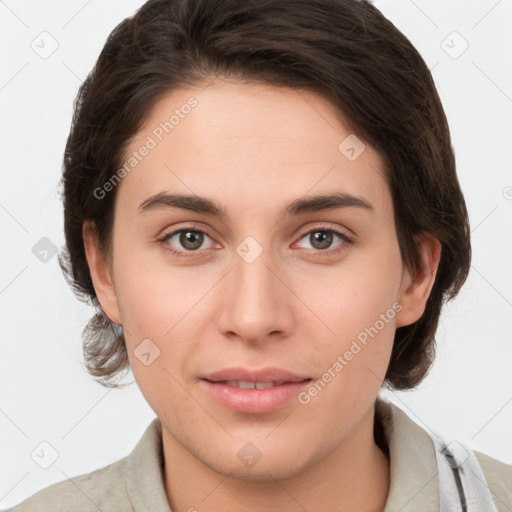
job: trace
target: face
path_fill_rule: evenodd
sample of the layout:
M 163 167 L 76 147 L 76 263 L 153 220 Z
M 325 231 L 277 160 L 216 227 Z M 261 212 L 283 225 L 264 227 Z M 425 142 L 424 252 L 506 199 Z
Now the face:
M 112 320 L 123 325 L 132 371 L 141 391 L 163 424 L 164 441 L 214 471 L 249 479 L 280 478 L 297 473 L 323 459 L 350 450 L 351 441 L 370 429 L 371 410 L 389 363 L 395 329 L 418 319 L 432 283 L 414 281 L 403 267 L 394 225 L 392 200 L 378 152 L 349 132 L 328 101 L 310 92 L 218 80 L 206 86 L 175 91 L 158 103 L 126 153 L 127 169 L 118 187 L 113 232 L 112 272 L 107 278 L 95 270 L 94 247 L 87 243 L 89 263 L 100 302 Z

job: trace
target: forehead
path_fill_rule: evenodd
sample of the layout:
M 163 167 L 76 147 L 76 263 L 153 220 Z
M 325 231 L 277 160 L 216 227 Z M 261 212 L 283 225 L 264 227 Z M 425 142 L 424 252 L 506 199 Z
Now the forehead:
M 176 191 L 208 197 L 215 196 L 219 202 L 240 212 L 259 209 L 302 196 L 334 190 L 371 198 L 377 209 L 389 207 L 390 198 L 379 154 L 347 129 L 340 115 L 329 101 L 313 92 L 260 84 L 252 84 L 217 80 L 206 86 L 175 90 L 156 103 L 141 129 L 132 140 L 124 157 L 126 172 L 118 192 L 118 201 L 125 201 L 135 208 L 150 195 L 166 191 Z

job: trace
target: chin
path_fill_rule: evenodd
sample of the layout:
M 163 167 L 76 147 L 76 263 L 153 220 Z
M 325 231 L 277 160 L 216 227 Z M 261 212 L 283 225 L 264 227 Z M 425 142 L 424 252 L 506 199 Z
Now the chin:
M 295 476 L 305 469 L 303 466 L 297 466 L 296 461 L 287 464 L 283 461 L 275 464 L 264 464 L 261 460 L 252 467 L 243 467 L 242 463 L 230 466 L 226 464 L 219 466 L 218 464 L 210 465 L 203 461 L 204 464 L 209 466 L 210 469 L 224 476 L 229 476 L 234 479 L 249 481 L 264 481 L 283 480 Z
M 282 480 L 295 476 L 315 464 L 314 454 L 305 454 L 300 442 L 297 446 L 280 447 L 273 445 L 268 446 L 259 452 L 254 446 L 247 445 L 241 448 L 226 447 L 225 453 L 230 453 L 227 457 L 220 454 L 208 453 L 206 457 L 199 457 L 200 461 L 211 470 L 219 474 L 233 478 L 248 481 L 257 481 Z M 252 455 L 254 459 L 247 458 L 248 455 Z M 317 458 L 321 458 L 320 454 Z

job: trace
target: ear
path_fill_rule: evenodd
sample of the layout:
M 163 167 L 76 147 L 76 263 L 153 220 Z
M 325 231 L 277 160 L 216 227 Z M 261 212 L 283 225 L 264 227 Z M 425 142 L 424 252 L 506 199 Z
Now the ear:
M 91 277 L 96 294 L 102 310 L 111 321 L 117 324 L 122 324 L 114 284 L 109 266 L 105 256 L 99 246 L 98 239 L 94 223 L 89 220 L 85 220 L 83 226 L 83 233 L 84 247 Z
M 398 300 L 402 307 L 396 318 L 397 320 L 396 327 L 400 327 L 412 324 L 418 320 L 424 312 L 429 295 L 434 284 L 440 260 L 441 252 L 441 244 L 434 236 L 429 233 L 423 233 L 415 238 L 421 258 L 421 267 L 414 276 L 406 268 L 404 271 Z

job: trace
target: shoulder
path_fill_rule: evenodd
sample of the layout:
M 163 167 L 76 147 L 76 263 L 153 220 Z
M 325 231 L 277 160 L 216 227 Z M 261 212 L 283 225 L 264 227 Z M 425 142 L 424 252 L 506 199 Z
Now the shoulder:
M 91 472 L 77 476 L 69 477 L 62 481 L 42 489 L 18 505 L 4 512 L 96 512 L 100 511 L 131 512 L 138 510 L 156 510 L 170 512 L 163 479 L 164 466 L 161 439 L 161 423 L 157 417 L 148 426 L 137 444 L 127 456 L 111 464 Z
M 380 428 L 381 432 L 376 438 L 386 443 L 390 457 L 390 489 L 385 512 L 428 510 L 439 510 L 440 490 L 439 483 L 444 484 L 443 497 L 452 492 L 458 501 L 460 492 L 453 485 L 454 481 L 451 471 L 442 471 L 452 464 L 446 465 L 438 455 L 443 453 L 442 447 L 451 445 L 430 431 L 422 427 L 413 420 L 402 410 L 391 402 L 380 399 L 376 404 L 376 417 L 381 425 L 376 424 L 375 435 Z M 463 485 L 466 490 L 466 496 L 469 501 L 484 497 L 481 491 L 487 487 L 498 512 L 512 512 L 512 466 L 473 449 L 465 442 L 454 443 L 470 450 L 474 456 L 465 463 L 462 450 L 458 455 L 460 462 L 460 471 L 463 476 Z M 440 446 L 434 439 L 443 441 Z
M 65 480 L 51 485 L 39 491 L 16 506 L 4 512 L 43 512 L 47 511 L 58 512 L 68 512 L 76 510 L 83 512 L 96 512 L 100 510 L 116 510 L 116 512 L 132 512 L 132 508 L 126 490 L 126 473 L 127 457 L 89 473 L 71 477 Z
M 512 466 L 478 451 L 473 451 L 483 472 L 497 508 L 499 512 L 503 512 L 512 510 Z

